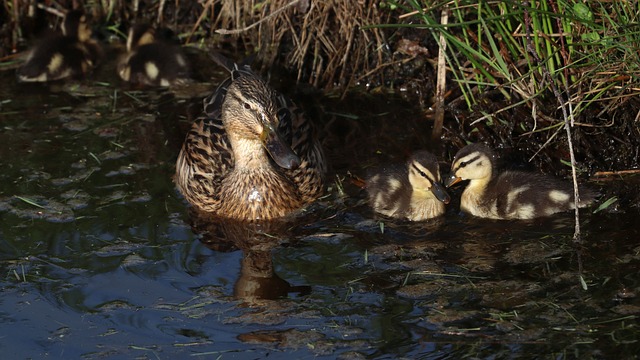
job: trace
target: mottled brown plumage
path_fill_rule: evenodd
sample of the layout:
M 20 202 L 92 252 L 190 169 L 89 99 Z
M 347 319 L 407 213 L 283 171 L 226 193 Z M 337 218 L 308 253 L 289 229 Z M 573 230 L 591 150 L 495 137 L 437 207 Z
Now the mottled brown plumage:
M 440 216 L 445 213 L 445 206 L 450 199 L 440 182 L 439 166 L 435 156 L 427 151 L 418 151 L 413 153 L 411 157 L 406 163 L 389 165 L 375 169 L 366 181 L 369 204 L 377 212 L 391 217 L 408 219 L 414 221 L 419 221 Z
M 570 182 L 564 182 L 547 175 L 517 171 L 506 171 L 496 174 L 495 157 L 493 151 L 483 144 L 470 144 L 460 150 L 456 155 L 451 167 L 451 175 L 445 182 L 448 187 L 463 180 L 470 180 L 461 197 L 460 206 L 462 210 L 475 216 L 496 219 L 530 219 L 549 215 L 574 209 L 573 188 Z M 579 207 L 587 206 L 593 202 L 597 194 L 587 189 L 581 189 Z
M 212 95 L 204 100 L 204 115 L 196 120 L 186 138 L 177 161 L 175 181 L 179 190 L 190 204 L 200 210 L 223 217 L 241 220 L 262 220 L 282 217 L 312 202 L 322 194 L 326 169 L 324 154 L 311 123 L 283 96 L 277 93 L 263 80 L 252 72 L 248 66 L 239 66 L 215 53 L 213 59 L 231 71 L 231 77 L 223 82 Z

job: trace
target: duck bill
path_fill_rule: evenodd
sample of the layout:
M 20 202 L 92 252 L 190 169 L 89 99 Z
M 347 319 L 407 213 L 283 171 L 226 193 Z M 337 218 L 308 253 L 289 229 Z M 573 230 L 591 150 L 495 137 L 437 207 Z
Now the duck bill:
M 447 188 L 448 188 L 462 181 L 462 178 L 456 176 L 452 174 L 453 175 L 451 175 L 445 179 L 444 184 Z
M 266 125 L 261 136 L 262 141 L 265 148 L 271 157 L 279 167 L 289 170 L 296 169 L 300 164 L 300 158 L 296 155 L 288 144 L 284 140 L 272 125 Z
M 431 186 L 431 191 L 437 199 L 447 205 L 450 201 L 450 197 L 443 186 L 440 183 L 436 182 Z

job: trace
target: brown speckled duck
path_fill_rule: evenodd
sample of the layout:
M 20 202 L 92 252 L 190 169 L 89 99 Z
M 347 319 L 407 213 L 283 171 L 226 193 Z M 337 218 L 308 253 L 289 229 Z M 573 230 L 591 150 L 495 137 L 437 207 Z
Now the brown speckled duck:
M 414 221 L 419 221 L 437 217 L 445 213 L 445 204 L 449 203 L 450 197 L 440 183 L 440 176 L 438 162 L 434 155 L 426 151 L 418 151 L 413 153 L 409 160 L 403 164 L 395 164 L 379 168 L 367 179 L 366 184 L 370 206 L 377 212 L 390 217 L 402 218 Z
M 127 42 L 127 53 L 120 61 L 118 67 L 118 74 L 125 81 L 135 84 L 150 86 L 161 86 L 166 87 L 185 83 L 189 81 L 190 68 L 186 57 L 180 46 L 171 42 L 168 35 L 162 35 L 163 31 L 169 33 L 169 29 L 159 30 L 147 24 L 139 24 L 132 27 L 129 32 Z
M 460 206 L 463 211 L 475 216 L 494 219 L 531 219 L 550 215 L 574 209 L 573 188 L 570 182 L 564 182 L 543 174 L 515 171 L 496 172 L 495 156 L 492 150 L 483 144 L 476 143 L 465 146 L 456 155 L 451 167 L 451 176 L 444 182 L 448 187 L 464 180 L 470 180 L 462 194 Z M 579 207 L 584 207 L 595 201 L 596 193 L 585 189 L 580 192 L 581 196 Z
M 214 52 L 213 59 L 231 72 L 231 77 L 223 82 L 212 95 L 204 100 L 204 116 L 197 119 L 188 133 L 177 160 L 175 180 L 177 187 L 191 205 L 198 209 L 221 217 L 242 220 L 262 220 L 279 218 L 299 209 L 317 199 L 322 193 L 326 169 L 324 153 L 318 140 L 313 126 L 291 102 L 273 89 L 247 66 L 240 66 Z
M 18 69 L 17 74 L 19 80 L 25 82 L 46 82 L 71 77 L 79 78 L 85 75 L 95 67 L 101 53 L 101 49 L 97 42 L 91 38 L 92 31 L 85 15 L 81 10 L 71 10 L 66 15 L 62 27 L 62 33 L 44 38 L 31 49 L 25 63 Z

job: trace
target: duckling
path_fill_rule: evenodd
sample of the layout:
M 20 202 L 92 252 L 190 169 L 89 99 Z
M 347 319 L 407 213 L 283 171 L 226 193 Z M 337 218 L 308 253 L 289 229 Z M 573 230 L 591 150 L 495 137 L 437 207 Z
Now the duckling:
M 314 201 L 322 194 L 326 171 L 325 156 L 312 124 L 292 102 L 277 92 L 247 66 L 240 66 L 214 52 L 213 57 L 216 62 L 230 71 L 231 77 L 220 84 L 213 94 L 204 100 L 204 114 L 195 121 L 187 135 L 177 160 L 175 179 L 177 187 L 191 205 L 200 210 L 217 216 L 245 221 L 266 220 L 283 217 Z
M 440 176 L 438 163 L 436 157 L 427 151 L 418 151 L 413 153 L 405 164 L 396 164 L 378 169 L 374 174 L 367 179 L 366 184 L 370 206 L 377 212 L 390 217 L 403 218 L 413 221 L 419 221 L 440 216 L 445 213 L 445 204 L 449 204 L 450 198 L 445 189 L 440 183 Z
M 161 86 L 166 87 L 184 83 L 189 81 L 189 65 L 181 47 L 170 42 L 167 34 L 162 35 L 161 31 L 147 24 L 138 24 L 130 29 L 127 41 L 127 53 L 120 62 L 118 66 L 118 74 L 125 81 L 135 84 L 150 86 Z
M 94 68 L 101 53 L 101 49 L 97 42 L 91 38 L 92 32 L 85 15 L 81 10 L 73 10 L 66 14 L 62 27 L 62 34 L 51 36 L 42 40 L 31 50 L 24 65 L 17 72 L 19 80 L 25 82 L 43 82 L 57 80 L 69 77 L 82 77 Z
M 460 206 L 462 210 L 475 216 L 494 219 L 531 219 L 550 215 L 574 209 L 573 190 L 572 185 L 542 174 L 514 171 L 506 171 L 496 174 L 495 156 L 492 150 L 483 144 L 469 144 L 457 152 L 451 167 L 451 175 L 444 183 L 449 187 L 463 180 L 470 180 L 469 184 L 462 193 Z M 595 201 L 596 193 L 585 188 L 581 193 L 579 207 L 585 207 Z

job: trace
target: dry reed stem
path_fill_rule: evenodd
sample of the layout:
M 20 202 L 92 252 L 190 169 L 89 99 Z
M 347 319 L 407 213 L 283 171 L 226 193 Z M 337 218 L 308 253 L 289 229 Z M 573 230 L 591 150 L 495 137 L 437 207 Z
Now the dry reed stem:
M 640 174 L 640 169 L 631 169 L 627 170 L 607 171 L 598 171 L 592 176 L 597 177 L 621 177 L 627 175 L 635 175 Z
M 432 133 L 432 141 L 439 146 L 443 126 L 445 110 L 445 99 L 444 95 L 446 91 L 446 47 L 447 43 L 444 34 L 441 32 L 439 40 L 439 47 L 437 71 L 437 77 L 435 109 L 435 115 Z M 448 7 L 445 6 L 441 11 L 441 24 L 445 25 L 448 24 Z
M 257 21 L 248 26 L 238 29 L 229 30 L 225 29 L 219 29 L 214 32 L 221 34 L 238 34 L 246 31 L 252 28 L 261 24 L 262 22 L 270 20 L 272 17 L 276 16 L 281 12 L 292 6 L 294 6 L 302 0 L 294 0 L 269 14 Z

